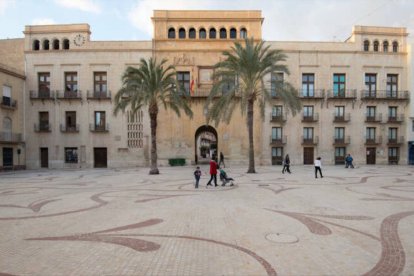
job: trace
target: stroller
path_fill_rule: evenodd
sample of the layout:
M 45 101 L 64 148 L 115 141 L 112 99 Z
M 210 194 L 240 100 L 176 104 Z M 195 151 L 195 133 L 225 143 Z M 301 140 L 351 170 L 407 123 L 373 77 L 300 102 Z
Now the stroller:
M 222 181 L 222 185 L 220 186 L 225 186 L 226 184 L 230 182 L 231 183 L 230 186 L 232 186 L 235 184 L 233 183 L 234 179 L 232 178 L 227 176 L 226 172 L 221 168 L 219 168 L 220 174 L 220 180 Z

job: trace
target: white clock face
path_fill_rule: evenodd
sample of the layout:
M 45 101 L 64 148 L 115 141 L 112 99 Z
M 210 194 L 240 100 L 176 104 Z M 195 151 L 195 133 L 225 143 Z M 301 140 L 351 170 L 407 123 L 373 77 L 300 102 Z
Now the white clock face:
M 85 37 L 83 35 L 79 34 L 77 35 L 76 35 L 74 39 L 74 43 L 76 46 L 80 46 L 84 44 L 85 42 Z

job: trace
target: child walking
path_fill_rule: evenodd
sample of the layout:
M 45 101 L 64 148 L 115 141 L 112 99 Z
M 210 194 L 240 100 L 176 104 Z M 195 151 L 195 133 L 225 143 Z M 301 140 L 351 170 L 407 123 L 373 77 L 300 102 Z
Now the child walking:
M 199 185 L 199 181 L 201 177 L 201 173 L 202 174 L 199 166 L 197 166 L 195 171 L 194 172 L 195 180 L 196 180 L 195 184 L 195 188 L 197 189 Z

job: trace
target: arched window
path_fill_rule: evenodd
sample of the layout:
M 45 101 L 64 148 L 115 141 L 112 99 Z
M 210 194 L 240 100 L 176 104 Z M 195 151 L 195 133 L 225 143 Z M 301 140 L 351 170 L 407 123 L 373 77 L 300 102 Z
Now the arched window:
M 369 40 L 365 40 L 364 43 L 364 51 L 369 51 L 369 48 L 370 44 Z
M 237 37 L 237 30 L 235 28 L 231 28 L 230 31 L 230 38 L 232 39 L 236 39 Z
M 389 47 L 389 45 L 388 41 L 384 41 L 383 44 L 383 52 L 388 52 L 389 48 L 388 50 Z
M 59 50 L 59 40 L 58 39 L 54 39 L 53 42 L 53 49 L 55 50 Z
M 244 39 L 247 38 L 247 30 L 244 28 L 243 27 L 240 31 L 240 38 Z
M 168 33 L 168 38 L 171 39 L 175 39 L 176 37 L 175 29 L 173 28 L 169 28 Z
M 227 32 L 225 28 L 221 28 L 220 31 L 220 39 L 226 39 L 227 37 Z
M 398 52 L 398 42 L 396 41 L 395 40 L 392 44 L 393 48 L 393 52 Z
M 374 41 L 373 46 L 373 50 L 376 52 L 380 51 L 379 50 L 379 42 L 378 41 Z
M 194 28 L 190 28 L 189 33 L 189 38 L 191 39 L 195 39 L 196 37 L 196 30 Z
M 49 40 L 47 39 L 46 38 L 43 42 L 43 50 L 49 50 Z
M 184 28 L 180 28 L 179 31 L 179 39 L 185 39 L 186 37 L 186 32 Z
M 37 39 L 33 41 L 33 50 L 38 51 L 40 48 L 40 44 L 39 39 L 38 41 Z
M 203 28 L 202 27 L 199 31 L 199 38 L 202 39 L 206 39 L 206 30 Z
M 70 48 L 70 44 L 68 39 L 64 39 L 63 42 L 63 48 L 64 50 L 68 50 Z
M 216 39 L 216 29 L 215 28 L 211 28 L 209 32 L 209 38 L 212 39 Z

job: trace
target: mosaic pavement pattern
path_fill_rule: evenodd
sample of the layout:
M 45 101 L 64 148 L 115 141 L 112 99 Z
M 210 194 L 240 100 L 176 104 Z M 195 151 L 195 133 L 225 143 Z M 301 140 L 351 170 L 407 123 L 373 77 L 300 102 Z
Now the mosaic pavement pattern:
M 414 275 L 414 167 L 402 166 L 365 166 L 348 170 L 340 166 L 328 166 L 323 169 L 324 178 L 314 179 L 313 167 L 292 166 L 293 174 L 281 174 L 281 167 L 259 167 L 257 174 L 245 174 L 246 167 L 227 168 L 228 175 L 236 179 L 234 186 L 205 187 L 210 176 L 203 174 L 199 189 L 194 189 L 193 167 L 160 168 L 161 175 L 149 176 L 147 168 L 129 169 L 102 169 L 73 171 L 41 170 L 0 174 L 0 275 L 264 275 Z M 206 165 L 201 171 L 209 171 Z

